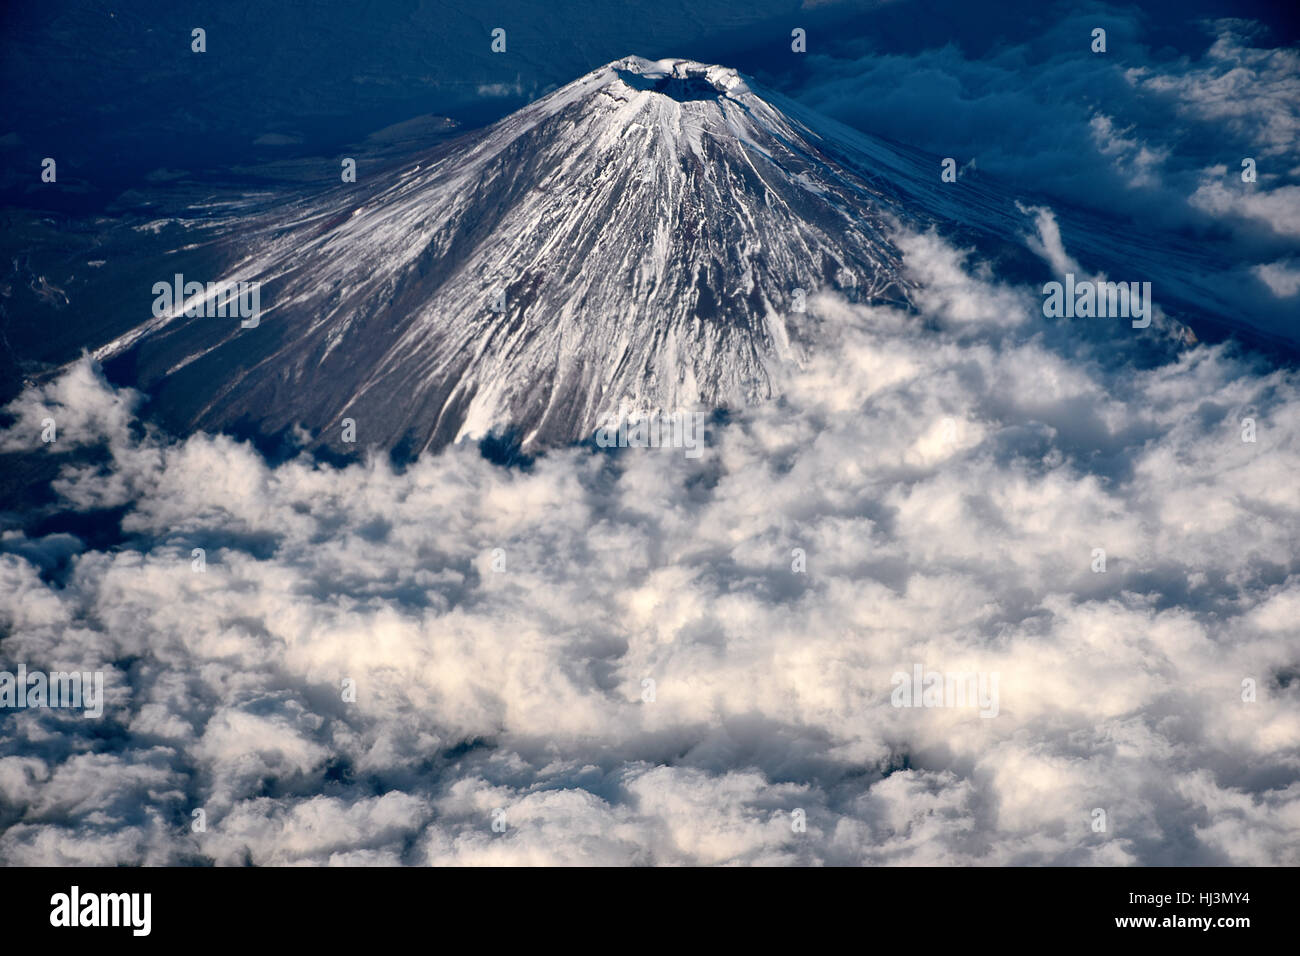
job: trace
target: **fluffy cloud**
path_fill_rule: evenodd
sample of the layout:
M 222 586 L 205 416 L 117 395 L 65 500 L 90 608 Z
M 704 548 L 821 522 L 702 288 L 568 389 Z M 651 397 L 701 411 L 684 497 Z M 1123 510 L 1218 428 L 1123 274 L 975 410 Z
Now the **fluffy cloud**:
M 1182 114 L 1224 125 L 1236 135 L 1260 148 L 1264 155 L 1294 156 L 1300 136 L 1300 52 L 1287 48 L 1259 48 L 1251 46 L 1251 39 L 1261 30 L 1250 21 L 1225 19 L 1214 23 L 1215 39 L 1198 65 L 1184 64 L 1183 70 L 1164 72 L 1142 67 L 1130 69 L 1126 75 L 1136 87 L 1167 96 Z
M 1221 218 L 1249 220 L 1266 225 L 1273 233 L 1284 236 L 1300 237 L 1300 186 L 1284 186 L 1271 190 L 1255 190 L 1240 182 L 1237 170 L 1228 178 L 1226 167 L 1218 166 L 1206 171 L 1206 175 L 1189 200 L 1192 205 Z
M 66 534 L 36 538 L 12 529 L 0 540 L 0 652 L 6 668 L 105 670 L 107 702 L 101 721 L 47 708 L 0 712 L 0 859 L 13 863 L 622 864 L 830 863 L 1297 864 L 1300 826 L 1299 499 L 1300 381 L 1228 346 L 1186 348 L 1158 322 L 1141 333 L 1114 319 L 1047 324 L 1035 291 L 997 283 L 984 266 L 930 234 L 897 237 L 920 294 L 920 315 L 813 297 L 824 345 L 803 367 L 786 370 L 780 399 L 714 424 L 701 459 L 668 449 L 559 449 L 522 468 L 500 468 L 464 444 L 396 470 L 380 455 L 337 469 L 301 456 L 274 467 L 232 438 L 198 434 L 176 442 L 131 425 L 132 396 L 114 390 L 84 361 L 55 383 L 18 399 L 2 447 L 42 453 L 40 420 L 53 416 L 72 445 L 108 450 L 96 464 L 70 457 L 54 487 L 65 510 L 123 507 L 118 545 L 97 550 Z M 999 674 L 997 717 L 970 707 L 896 708 L 893 675 L 919 664 L 932 671 Z M 1042 236 L 1043 254 L 1069 256 L 1058 236 Z M 1242 680 L 1254 680 L 1258 699 L 1242 701 Z
M 101 442 L 120 443 L 125 440 L 139 397 L 131 390 L 116 391 L 106 390 L 103 378 L 89 362 L 74 364 L 65 374 L 45 385 L 26 389 L 4 410 L 13 420 L 11 427 L 0 433 L 0 452 L 34 449 L 47 442 L 62 450 Z M 55 426 L 51 433 L 46 427 L 52 420 Z

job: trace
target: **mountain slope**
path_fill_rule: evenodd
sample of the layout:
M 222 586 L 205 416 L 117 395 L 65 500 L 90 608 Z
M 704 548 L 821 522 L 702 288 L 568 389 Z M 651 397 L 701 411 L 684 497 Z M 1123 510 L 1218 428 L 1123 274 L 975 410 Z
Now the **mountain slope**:
M 685 61 L 649 61 L 631 56 L 603 67 L 491 126 L 393 170 L 361 171 L 360 181 L 254 215 L 230 237 L 232 265 L 225 276 L 186 276 L 186 280 L 260 280 L 262 319 L 254 329 L 227 318 L 187 318 L 175 309 L 98 350 L 159 397 L 174 421 L 205 429 L 242 424 L 268 434 L 302 424 L 322 442 L 337 446 L 342 419 L 356 420 L 358 442 L 417 451 L 509 428 L 528 449 L 586 438 L 621 400 L 644 409 L 738 404 L 770 397 L 774 364 L 802 356 L 811 338 L 796 305 L 796 291 L 832 287 L 865 299 L 900 302 L 908 297 L 887 235 L 889 218 L 906 212 L 883 186 L 829 158 L 816 135 L 772 106 L 733 70 Z

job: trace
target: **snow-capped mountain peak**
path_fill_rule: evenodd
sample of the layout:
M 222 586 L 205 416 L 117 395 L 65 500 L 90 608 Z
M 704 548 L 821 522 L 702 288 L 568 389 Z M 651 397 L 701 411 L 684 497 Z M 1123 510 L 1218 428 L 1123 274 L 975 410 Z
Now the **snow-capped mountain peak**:
M 323 442 L 338 446 L 342 419 L 355 420 L 359 442 L 416 451 L 499 430 L 512 430 L 528 449 L 587 438 L 619 403 L 651 411 L 731 405 L 769 398 L 775 366 L 805 355 L 813 337 L 799 303 L 818 288 L 833 287 L 858 297 L 898 301 L 906 297 L 884 223 L 898 205 L 880 186 L 838 164 L 822 149 L 821 138 L 777 109 L 735 70 L 691 61 L 625 57 L 600 68 L 481 131 L 328 192 L 288 201 L 242 225 L 232 242 L 229 278 L 260 281 L 264 316 L 253 329 L 220 319 L 183 317 L 176 308 L 100 350 L 105 359 L 130 353 L 134 373 L 190 426 L 221 427 L 237 421 L 270 433 L 302 424 Z

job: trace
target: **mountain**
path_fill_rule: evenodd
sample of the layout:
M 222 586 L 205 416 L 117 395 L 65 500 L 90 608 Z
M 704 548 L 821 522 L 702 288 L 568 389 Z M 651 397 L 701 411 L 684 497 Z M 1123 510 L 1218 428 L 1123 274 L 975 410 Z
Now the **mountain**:
M 414 452 L 496 432 L 511 432 L 526 450 L 587 438 L 620 402 L 649 411 L 742 404 L 771 397 L 774 367 L 805 354 L 816 334 L 798 308 L 798 292 L 830 287 L 864 301 L 905 303 L 909 293 L 889 238 L 890 220 L 910 217 L 895 190 L 830 155 L 821 136 L 780 110 L 734 70 L 687 61 L 628 58 L 604 66 L 479 132 L 440 145 L 402 165 L 359 170 L 358 181 L 226 218 L 222 275 L 185 275 L 185 281 L 258 280 L 262 315 L 254 328 L 231 318 L 187 317 L 176 307 L 104 345 L 96 356 L 154 395 L 175 425 L 206 428 L 250 427 L 266 435 L 303 425 L 318 442 L 338 447 L 344 418 L 356 421 L 357 442 Z
M 778 368 L 804 358 L 819 338 L 814 316 L 799 309 L 800 294 L 830 288 L 854 300 L 907 306 L 914 295 L 890 236 L 937 225 L 958 246 L 975 246 L 1003 280 L 1031 285 L 1058 277 L 1027 246 L 1034 229 L 1034 200 L 968 175 L 955 184 L 941 181 L 939 158 L 844 128 L 719 65 L 628 57 L 606 65 L 482 130 L 404 156 L 361 163 L 354 184 L 208 195 L 177 215 L 92 232 L 81 259 L 113 259 L 115 268 L 87 269 L 51 291 L 42 272 L 68 273 L 34 261 L 13 284 L 55 319 L 73 311 L 112 380 L 146 390 L 155 416 L 173 431 L 222 430 L 269 439 L 285 435 L 346 454 L 373 445 L 407 457 L 457 441 L 500 435 L 526 452 L 590 438 L 620 408 L 666 412 L 740 406 L 772 397 Z M 1066 246 L 1085 268 L 1152 282 L 1158 305 L 1197 317 L 1196 334 L 1239 332 L 1205 251 L 1172 235 L 1150 236 L 1054 203 Z M 179 272 L 187 283 L 256 282 L 262 309 L 257 324 L 163 308 L 148 319 L 146 288 L 171 285 Z M 1089 339 L 1116 334 L 1101 323 L 1072 323 L 1062 334 Z M 124 232 L 167 243 L 165 254 L 112 240 Z M 38 324 L 44 336 L 78 325 L 59 321 Z M 102 309 L 67 308 L 69 300 L 99 302 Z M 1142 342 L 1128 333 L 1116 346 L 1131 351 Z M 356 444 L 342 440 L 350 420 Z

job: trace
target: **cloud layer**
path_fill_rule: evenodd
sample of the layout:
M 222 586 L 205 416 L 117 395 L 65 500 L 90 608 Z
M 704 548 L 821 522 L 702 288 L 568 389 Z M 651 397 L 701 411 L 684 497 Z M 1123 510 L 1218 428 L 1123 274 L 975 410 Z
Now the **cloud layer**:
M 1144 237 L 1153 244 L 1172 244 L 1179 235 L 1193 238 L 1204 255 L 1196 270 L 1213 276 L 1223 301 L 1216 311 L 1232 310 L 1232 321 L 1248 321 L 1289 336 L 1300 278 L 1300 50 L 1274 44 L 1262 24 L 1237 18 L 1191 24 L 1180 9 L 1158 15 L 1164 26 L 1179 33 L 1184 55 L 1156 42 L 1148 14 L 1099 6 L 1056 18 L 1040 33 L 975 54 L 952 42 L 910 52 L 885 47 L 865 49 L 863 39 L 830 40 L 810 51 L 795 94 L 804 104 L 853 126 L 956 160 L 964 176 L 988 174 L 1010 186 L 1103 214 L 1111 228 Z M 1092 30 L 1106 29 L 1106 52 L 1092 51 Z
M 1007 286 L 932 234 L 898 237 L 911 277 L 924 287 L 919 316 L 817 296 L 808 303 L 824 346 L 783 383 L 782 398 L 716 423 L 698 460 L 671 449 L 556 450 L 525 470 L 497 467 L 463 444 L 395 471 L 382 457 L 336 469 L 300 457 L 273 468 L 249 446 L 208 434 L 172 442 L 133 423 L 136 396 L 110 388 L 87 362 L 15 403 L 0 448 L 46 454 L 102 447 L 101 464 L 71 455 L 54 487 L 67 510 L 124 509 L 122 545 L 99 551 L 66 534 L 32 538 L 13 527 L 0 540 L 0 665 L 107 672 L 104 719 L 50 710 L 0 711 L 0 859 L 10 863 L 657 864 L 1215 864 L 1300 864 L 1300 572 L 1295 555 L 1300 533 L 1300 380 L 1227 346 L 1183 348 L 1165 333 L 1103 318 L 1049 325 L 1034 290 Z M 893 676 L 918 664 L 931 671 L 999 673 L 999 712 L 892 706 Z M 58 443 L 41 446 L 44 418 L 59 423 Z

